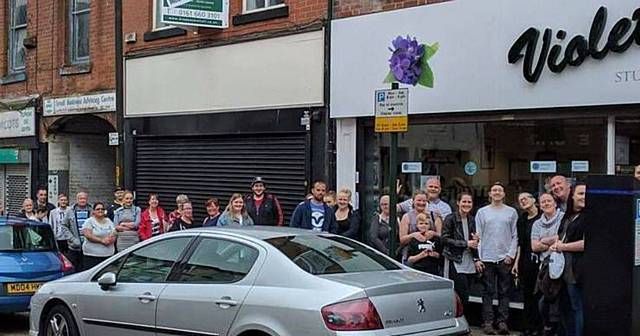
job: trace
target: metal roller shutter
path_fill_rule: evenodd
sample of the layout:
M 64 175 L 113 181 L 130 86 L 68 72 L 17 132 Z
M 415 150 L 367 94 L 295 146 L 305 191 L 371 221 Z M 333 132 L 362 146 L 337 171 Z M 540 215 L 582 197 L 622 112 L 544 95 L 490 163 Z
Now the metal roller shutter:
M 31 185 L 30 176 L 30 164 L 10 164 L 2 166 L 4 171 L 4 191 L 5 211 L 11 214 L 16 214 L 20 212 L 24 199 L 29 197 L 30 183 Z
M 143 208 L 147 206 L 146 201 L 149 193 L 154 192 L 160 195 L 161 206 L 168 212 L 174 209 L 176 195 L 185 193 L 193 203 L 195 220 L 201 221 L 206 212 L 204 204 L 209 197 L 218 197 L 222 207 L 226 206 L 232 193 L 238 192 L 245 194 L 250 193 L 250 181 L 256 176 L 262 176 L 267 182 L 268 191 L 277 196 L 282 205 L 286 224 L 296 206 L 305 197 L 306 165 L 306 140 L 305 133 L 299 134 L 226 136 L 222 137 L 203 136 L 184 138 L 144 136 L 136 138 L 136 157 L 135 182 L 138 204 Z

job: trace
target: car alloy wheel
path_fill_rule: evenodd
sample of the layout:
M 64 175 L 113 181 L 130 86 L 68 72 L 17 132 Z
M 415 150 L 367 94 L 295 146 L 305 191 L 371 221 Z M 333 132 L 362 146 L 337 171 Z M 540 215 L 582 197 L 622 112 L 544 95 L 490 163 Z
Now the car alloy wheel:
M 49 323 L 49 332 L 46 334 L 49 336 L 68 336 L 69 334 L 68 325 L 65 317 L 58 313 L 50 317 Z
M 75 323 L 71 314 L 66 307 L 62 306 L 56 306 L 49 312 L 48 317 L 44 325 L 45 329 L 44 335 L 49 336 L 79 336 Z

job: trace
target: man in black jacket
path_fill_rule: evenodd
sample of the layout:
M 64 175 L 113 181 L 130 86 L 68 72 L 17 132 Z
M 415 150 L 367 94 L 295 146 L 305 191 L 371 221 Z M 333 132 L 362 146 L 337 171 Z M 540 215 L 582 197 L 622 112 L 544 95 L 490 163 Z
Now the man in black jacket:
M 284 222 L 283 213 L 282 209 L 278 200 L 274 195 L 266 192 L 266 182 L 260 177 L 255 177 L 251 183 L 252 195 L 246 196 L 244 200 L 246 209 L 249 215 L 252 219 L 255 225 L 283 226 Z

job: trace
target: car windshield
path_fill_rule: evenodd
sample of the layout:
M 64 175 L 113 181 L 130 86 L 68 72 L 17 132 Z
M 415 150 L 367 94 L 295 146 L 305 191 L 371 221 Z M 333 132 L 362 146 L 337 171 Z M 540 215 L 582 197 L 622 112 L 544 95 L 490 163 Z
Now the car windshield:
M 30 225 L 26 223 L 0 225 L 0 251 L 6 252 L 7 251 L 50 251 L 55 249 L 55 244 L 52 230 L 50 226 L 44 225 Z
M 315 275 L 393 270 L 400 269 L 394 262 L 363 245 L 342 237 L 317 235 L 298 235 L 266 239 L 266 241 L 282 252 L 297 265 L 304 270 Z

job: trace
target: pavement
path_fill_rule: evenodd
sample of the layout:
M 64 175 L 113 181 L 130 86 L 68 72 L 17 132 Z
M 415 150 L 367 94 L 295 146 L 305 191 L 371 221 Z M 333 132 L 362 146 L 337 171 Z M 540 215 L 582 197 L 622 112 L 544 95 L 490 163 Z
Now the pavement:
M 5 336 L 28 336 L 29 324 L 29 317 L 28 313 L 21 313 L 19 314 L 0 314 L 0 321 L 3 321 L 0 324 L 0 335 Z
M 472 336 L 480 336 L 484 335 L 481 328 L 479 327 L 474 327 L 472 326 L 471 328 L 472 332 Z M 512 331 L 510 335 L 513 336 L 520 336 L 521 334 L 520 332 Z
M 20 314 L 8 314 L 6 315 L 0 314 L 0 321 L 3 321 L 0 324 L 0 336 L 28 336 L 28 329 L 29 317 L 28 313 L 22 313 Z M 472 336 L 479 336 L 484 335 L 479 327 L 472 327 Z M 518 332 L 512 332 L 511 336 L 519 336 L 522 335 Z

